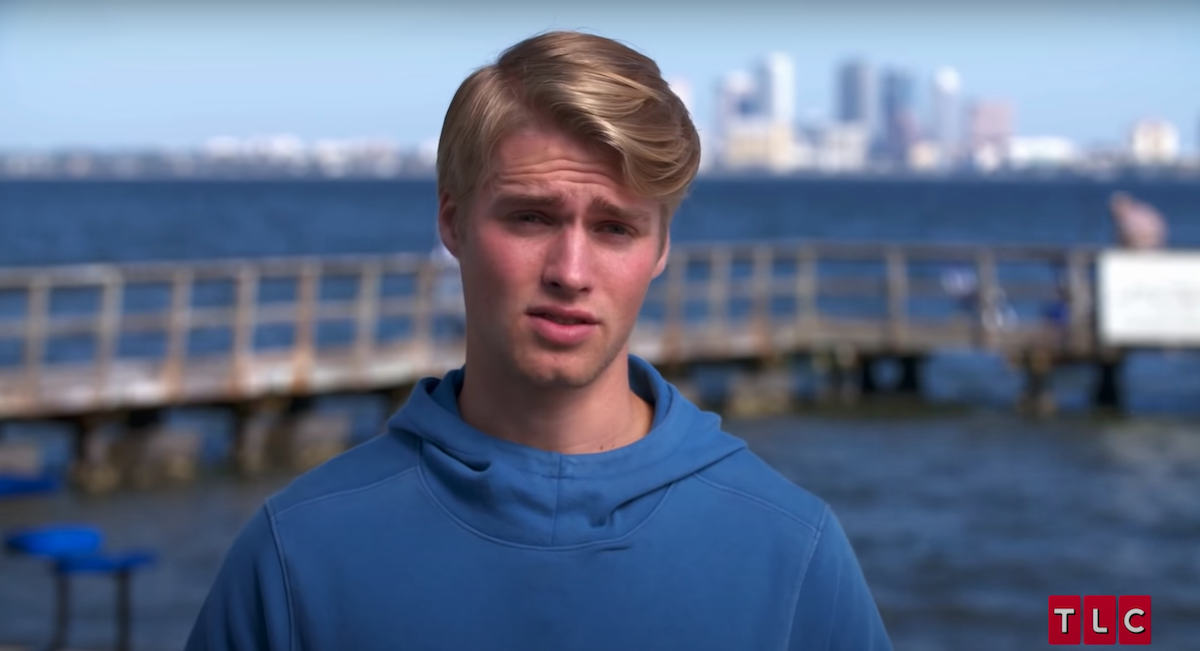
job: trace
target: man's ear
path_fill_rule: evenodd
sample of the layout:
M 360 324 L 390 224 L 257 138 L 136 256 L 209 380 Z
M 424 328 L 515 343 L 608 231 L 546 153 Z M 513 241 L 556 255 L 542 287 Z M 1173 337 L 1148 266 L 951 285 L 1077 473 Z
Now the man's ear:
M 438 224 L 439 234 L 443 243 L 449 252 L 457 258 L 459 256 L 461 227 L 458 222 L 462 217 L 460 207 L 448 192 L 439 193 Z
M 653 277 L 656 278 L 663 273 L 669 260 L 670 248 L 670 230 L 664 226 L 663 242 L 659 260 L 656 265 Z

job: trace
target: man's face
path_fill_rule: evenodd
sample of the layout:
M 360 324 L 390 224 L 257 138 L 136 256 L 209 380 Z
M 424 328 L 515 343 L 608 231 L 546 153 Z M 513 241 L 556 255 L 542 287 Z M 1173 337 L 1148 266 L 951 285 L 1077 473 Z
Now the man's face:
M 619 355 L 623 355 L 651 280 L 664 270 L 668 255 L 668 235 L 658 202 L 636 196 L 623 187 L 617 170 L 605 155 L 556 130 L 540 129 L 516 133 L 501 141 L 494 162 L 492 181 L 478 190 L 469 206 L 456 206 L 448 196 L 440 197 L 439 226 L 444 241 L 460 262 L 466 303 L 468 355 L 483 369 L 512 373 L 538 386 L 585 387 L 602 374 Z

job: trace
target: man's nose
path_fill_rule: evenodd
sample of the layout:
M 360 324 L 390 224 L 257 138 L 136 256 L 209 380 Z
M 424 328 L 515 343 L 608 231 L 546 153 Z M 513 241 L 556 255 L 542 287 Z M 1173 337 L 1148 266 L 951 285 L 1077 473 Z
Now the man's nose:
M 550 244 L 547 253 L 543 275 L 543 282 L 558 289 L 573 292 L 583 292 L 589 290 L 591 285 L 589 253 L 587 236 L 583 228 L 572 225 L 562 229 Z

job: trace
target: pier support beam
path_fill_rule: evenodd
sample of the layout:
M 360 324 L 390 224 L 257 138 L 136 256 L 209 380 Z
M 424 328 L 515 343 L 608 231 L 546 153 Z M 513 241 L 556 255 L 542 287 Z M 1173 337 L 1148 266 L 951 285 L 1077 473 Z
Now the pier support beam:
M 145 488 L 163 483 L 185 483 L 193 481 L 197 477 L 202 439 L 198 431 L 169 426 L 158 426 L 131 440 L 137 447 L 133 449 L 125 475 L 134 487 Z
M 864 356 L 859 361 L 857 365 L 857 371 L 859 380 L 858 385 L 858 395 L 863 396 L 869 396 L 878 393 L 879 387 L 875 374 L 876 358 L 869 356 Z
M 352 421 L 348 414 L 322 413 L 315 411 L 312 399 L 305 397 L 292 398 L 277 398 L 240 406 L 238 410 L 238 426 L 235 438 L 233 463 L 238 472 L 246 476 L 258 474 L 270 467 L 279 466 L 294 471 L 307 470 L 344 451 L 348 446 Z
M 861 367 L 862 360 L 857 350 L 849 347 L 841 347 L 830 352 L 819 364 L 828 371 L 827 382 L 820 392 L 820 398 L 824 400 L 831 400 L 847 405 L 857 403 L 861 396 L 864 382 Z
M 75 421 L 77 431 L 76 435 L 74 456 L 70 469 L 70 476 L 73 483 L 86 493 L 104 493 L 114 490 L 120 483 L 120 473 L 112 457 L 112 447 L 124 426 L 118 414 L 92 414 L 82 417 Z
M 276 430 L 281 427 L 288 407 L 287 400 L 280 398 L 273 398 L 234 406 L 235 420 L 231 461 L 235 471 L 244 476 L 254 476 L 265 470 L 268 464 L 268 445 Z
M 776 415 L 789 412 L 795 404 L 795 394 L 793 373 L 791 367 L 777 361 L 759 365 L 752 369 L 740 370 L 733 374 L 726 389 L 725 412 L 734 417 L 750 417 L 768 415 Z
M 1025 386 L 1019 409 L 1025 413 L 1040 416 L 1052 415 L 1058 409 L 1051 384 L 1051 379 L 1054 368 L 1054 360 L 1049 352 L 1041 350 L 1032 350 L 1025 353 L 1022 365 L 1025 377 Z
M 196 477 L 201 443 L 199 432 L 166 424 L 163 410 L 139 410 L 126 414 L 123 434 L 113 443 L 112 457 L 123 481 L 135 488 L 146 488 L 163 483 L 191 482 Z
M 86 415 L 76 420 L 75 456 L 69 472 L 73 483 L 85 492 L 94 494 L 110 492 L 123 485 L 135 488 L 147 488 L 163 482 L 186 482 L 196 478 L 201 438 L 197 431 L 170 426 L 163 422 L 162 410 L 137 410 L 126 412 L 111 412 Z
M 922 375 L 923 359 L 916 355 L 903 355 L 898 358 L 900 369 L 900 374 L 896 390 L 900 394 L 911 396 L 918 396 L 923 392 Z
M 1093 402 L 1096 407 L 1111 410 L 1119 410 L 1123 408 L 1123 384 L 1122 380 L 1124 364 L 1123 354 L 1118 353 L 1102 356 L 1096 365 L 1097 373 L 1097 381 L 1093 396 Z

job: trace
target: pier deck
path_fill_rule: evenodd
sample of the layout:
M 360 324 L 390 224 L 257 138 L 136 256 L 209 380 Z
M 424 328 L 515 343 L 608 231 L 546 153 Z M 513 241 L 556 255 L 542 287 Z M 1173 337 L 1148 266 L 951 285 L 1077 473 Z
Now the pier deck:
M 421 255 L 321 258 L 0 269 L 0 331 L 0 411 L 0 420 L 61 417 L 101 411 L 246 401 L 269 396 L 373 391 L 401 386 L 460 364 L 464 346 L 457 332 L 442 327 L 456 316 L 455 300 L 434 296 L 438 269 Z M 850 349 L 865 354 L 922 356 L 943 348 L 972 348 L 1010 355 L 1036 350 L 1061 359 L 1102 356 L 1092 325 L 1094 251 L 1083 249 L 945 246 L 736 244 L 719 246 L 676 246 L 668 269 L 652 286 L 632 341 L 633 352 L 660 366 L 731 361 Z M 954 276 L 973 286 L 954 296 L 948 290 Z M 1045 316 L 1053 308 L 1068 317 L 1057 321 Z

